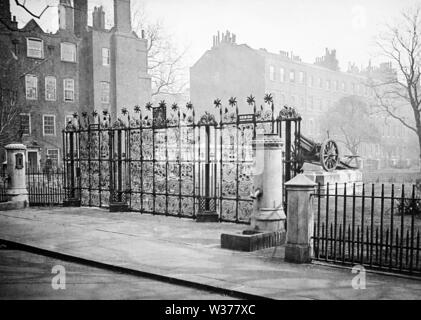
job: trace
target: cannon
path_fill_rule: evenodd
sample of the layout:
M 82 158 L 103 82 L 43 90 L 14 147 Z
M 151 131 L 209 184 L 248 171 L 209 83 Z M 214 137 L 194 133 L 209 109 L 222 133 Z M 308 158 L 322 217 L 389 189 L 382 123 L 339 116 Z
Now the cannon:
M 297 171 L 302 173 L 302 168 L 305 162 L 322 166 L 324 170 L 330 172 L 336 169 L 357 169 L 358 167 L 356 160 L 359 156 L 353 156 L 347 155 L 342 158 L 340 156 L 338 144 L 333 139 L 327 139 L 322 143 L 318 143 L 300 134 L 299 137 L 299 146 L 298 151 L 296 154 Z M 355 165 L 351 164 L 354 159 Z

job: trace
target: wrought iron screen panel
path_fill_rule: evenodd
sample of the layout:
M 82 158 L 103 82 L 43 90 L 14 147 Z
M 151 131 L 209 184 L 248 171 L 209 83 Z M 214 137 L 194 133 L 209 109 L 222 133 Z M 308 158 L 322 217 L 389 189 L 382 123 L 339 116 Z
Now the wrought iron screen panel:
M 201 211 L 217 211 L 221 221 L 249 223 L 253 207 L 253 202 L 250 197 L 252 190 L 252 171 L 254 158 L 252 146 L 252 140 L 259 134 L 274 133 L 284 136 L 281 123 L 284 119 L 275 119 L 273 102 L 269 94 L 262 106 L 257 107 L 254 98 L 248 102 L 252 109 L 251 114 L 239 114 L 236 99 L 231 97 L 228 106 L 223 106 L 219 100 L 214 101 L 218 122 L 211 113 L 206 113 L 196 121 L 193 106 L 189 103 L 184 107 L 180 107 L 175 104 L 168 109 L 164 101 L 154 108 L 148 103 L 143 111 L 138 105 L 131 116 L 124 108 L 122 116 L 112 123 L 109 115 L 106 111 L 101 115 L 94 111 L 91 118 L 86 112 L 79 118 L 76 114 L 63 133 L 66 191 L 68 197 L 79 197 L 83 206 L 107 207 L 112 203 L 127 203 L 131 210 L 145 213 L 194 218 Z M 296 140 L 291 142 L 295 147 Z

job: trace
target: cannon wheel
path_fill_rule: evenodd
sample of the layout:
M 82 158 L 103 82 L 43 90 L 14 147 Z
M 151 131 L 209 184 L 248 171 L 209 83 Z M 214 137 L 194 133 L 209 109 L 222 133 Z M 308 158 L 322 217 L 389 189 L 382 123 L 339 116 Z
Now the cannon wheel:
M 320 162 L 323 168 L 327 171 L 331 171 L 335 170 L 339 162 L 339 149 L 337 143 L 333 140 L 328 139 L 323 142 L 321 146 L 320 153 Z

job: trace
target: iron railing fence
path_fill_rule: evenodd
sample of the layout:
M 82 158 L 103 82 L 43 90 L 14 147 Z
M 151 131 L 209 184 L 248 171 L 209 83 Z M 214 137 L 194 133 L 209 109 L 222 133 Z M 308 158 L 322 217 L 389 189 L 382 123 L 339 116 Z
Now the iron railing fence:
M 137 106 L 132 114 L 123 108 L 123 115 L 112 124 L 110 115 L 105 111 L 101 116 L 96 111 L 91 116 L 84 112 L 81 117 L 75 115 L 74 119 L 63 132 L 63 142 L 66 184 L 66 193 L 73 198 L 79 197 L 83 206 L 107 207 L 112 203 L 127 203 L 130 210 L 145 213 L 195 218 L 200 211 L 217 211 L 221 221 L 249 223 L 254 203 L 250 197 L 252 189 L 252 169 L 253 163 L 252 140 L 260 133 L 272 133 L 285 138 L 286 151 L 290 156 L 298 150 L 300 123 L 301 119 L 297 114 L 275 118 L 273 101 L 265 98 L 265 104 L 258 106 L 250 99 L 252 114 L 240 114 L 234 98 L 230 99 L 229 105 L 223 107 L 220 101 L 215 101 L 215 114 L 206 113 L 200 117 L 196 117 L 193 105 L 187 104 L 185 108 L 174 105 L 167 109 L 164 101 L 157 107 L 147 105 L 143 111 Z M 292 161 L 285 164 L 285 173 L 287 180 L 296 174 L 296 163 Z
M 0 169 L 0 202 L 5 202 L 8 200 L 7 195 L 8 178 L 7 173 L 5 170 Z
M 32 206 L 51 206 L 62 205 L 65 198 L 64 179 L 64 170 L 61 168 L 53 168 L 40 170 L 36 168 L 27 168 L 26 173 L 26 181 L 28 193 L 29 203 Z
M 349 265 L 362 265 L 372 269 L 410 274 L 420 276 L 421 272 L 420 253 L 421 201 L 420 185 L 394 185 L 336 184 L 332 185 L 327 184 L 325 187 L 320 185 L 314 195 L 314 204 L 315 208 L 313 241 L 314 259 L 323 261 Z

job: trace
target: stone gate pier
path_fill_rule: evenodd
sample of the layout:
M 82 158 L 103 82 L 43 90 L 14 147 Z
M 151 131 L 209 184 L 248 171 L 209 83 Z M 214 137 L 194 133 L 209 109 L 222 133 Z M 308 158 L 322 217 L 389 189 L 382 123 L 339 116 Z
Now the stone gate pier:
M 0 204 L 0 211 L 19 209 L 27 207 L 29 204 L 28 197 L 28 193 L 26 185 L 26 147 L 22 144 L 10 144 L 5 147 L 7 155 L 7 175 L 8 179 L 7 188 L 7 195 L 8 201 Z

